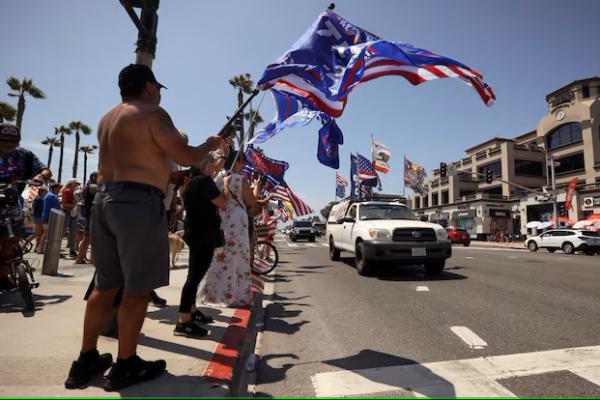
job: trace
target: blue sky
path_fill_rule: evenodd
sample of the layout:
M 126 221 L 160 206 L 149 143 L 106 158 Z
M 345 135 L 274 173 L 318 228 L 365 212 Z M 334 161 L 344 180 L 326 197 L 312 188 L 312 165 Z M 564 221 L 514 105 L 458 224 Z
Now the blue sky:
M 381 177 L 385 193 L 402 193 L 402 154 L 432 170 L 441 161 L 457 160 L 464 155 L 464 149 L 496 135 L 511 137 L 532 130 L 546 111 L 545 94 L 573 80 L 600 74 L 599 22 L 600 2 L 594 0 L 550 1 L 414 1 L 336 1 L 336 12 L 351 22 L 386 39 L 402 41 L 449 56 L 481 71 L 497 95 L 497 104 L 487 109 L 474 90 L 456 79 L 441 79 L 413 86 L 401 77 L 384 77 L 361 85 L 351 93 L 345 112 L 338 120 L 346 141 L 340 149 L 341 159 L 340 172 L 348 179 L 350 153 L 359 152 L 368 157 L 371 133 L 392 149 L 391 171 Z M 91 136 L 83 138 L 82 144 L 96 143 L 95 131 L 100 115 L 119 100 L 116 78 L 121 67 L 133 61 L 137 32 L 118 0 L 89 1 L 75 0 L 3 0 L 0 4 L 0 35 L 5 39 L 0 64 L 0 77 L 4 82 L 8 76 L 28 77 L 48 95 L 46 100 L 27 99 L 22 144 L 36 152 L 42 161 L 47 161 L 47 148 L 39 143 L 46 135 L 52 135 L 54 126 L 80 119 L 95 129 Z M 267 64 L 284 52 L 310 25 L 329 2 L 317 1 L 202 1 L 166 0 L 160 1 L 157 54 L 153 67 L 156 77 L 170 89 L 164 92 L 162 105 L 170 113 L 177 127 L 187 131 L 194 145 L 216 130 L 235 109 L 236 93 L 227 81 L 231 76 L 248 71 L 256 82 Z M 334 198 L 335 171 L 318 163 L 316 156 L 318 121 L 306 127 L 289 129 L 261 146 L 269 156 L 290 162 L 287 182 L 317 211 Z M 272 98 L 267 93 L 259 110 L 266 121 L 275 113 Z M 70 175 L 74 140 L 70 137 L 63 170 Z M 13 102 L 4 83 L 0 81 L 0 101 Z M 92 157 L 88 169 L 97 164 L 97 158 Z M 52 167 L 56 171 L 57 159 L 55 155 Z

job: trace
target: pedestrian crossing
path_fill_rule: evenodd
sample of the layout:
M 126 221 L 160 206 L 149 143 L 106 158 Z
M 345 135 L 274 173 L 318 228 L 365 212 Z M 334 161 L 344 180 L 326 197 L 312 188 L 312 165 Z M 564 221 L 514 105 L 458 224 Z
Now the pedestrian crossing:
M 401 392 L 408 396 L 425 397 L 440 396 L 445 397 L 492 396 L 517 397 L 499 381 L 515 378 L 538 376 L 552 372 L 567 371 L 595 385 L 600 386 L 600 346 L 591 346 L 525 353 L 419 364 L 402 365 L 349 371 L 322 372 L 311 377 L 317 397 L 326 396 L 349 396 L 373 394 L 388 392 Z
M 277 247 L 285 247 L 297 249 L 300 248 L 308 248 L 306 247 L 315 248 L 327 248 L 329 244 L 322 242 L 317 241 L 315 242 L 292 242 L 287 237 L 280 234 L 275 236 L 274 242 Z

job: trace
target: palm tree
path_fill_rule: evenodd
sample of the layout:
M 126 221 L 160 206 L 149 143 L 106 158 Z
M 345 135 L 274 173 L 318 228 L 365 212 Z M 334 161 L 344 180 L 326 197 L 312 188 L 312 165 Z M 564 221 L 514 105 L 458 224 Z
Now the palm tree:
M 19 130 L 21 130 L 22 121 L 25 108 L 25 94 L 29 95 L 35 98 L 42 99 L 46 97 L 42 90 L 33 85 L 32 80 L 25 78 L 20 82 L 18 78 L 11 76 L 6 80 L 8 86 L 14 91 L 8 95 L 14 97 L 18 97 L 16 121 L 16 124 Z
M 248 72 L 243 74 L 237 75 L 230 79 L 229 78 L 229 83 L 236 89 L 238 89 L 238 108 L 242 105 L 244 101 L 243 94 L 251 94 L 254 87 L 254 83 L 251 79 L 251 76 Z M 241 146 L 243 139 L 244 128 L 243 123 L 243 118 L 240 119 L 238 136 L 237 140 L 239 146 Z
M 4 120 L 9 121 L 14 121 L 17 110 L 10 104 L 5 102 L 0 102 L 0 122 L 3 122 Z
M 60 138 L 53 136 L 47 136 L 41 143 L 49 146 L 49 150 L 48 159 L 47 165 L 48 169 L 51 169 L 51 165 L 53 152 L 53 147 L 59 147 L 60 145 Z
M 55 129 L 55 135 L 61 134 L 60 135 L 60 156 L 59 161 L 58 178 L 58 182 L 61 182 L 62 176 L 63 157 L 64 149 L 64 144 L 65 140 L 64 136 L 65 134 L 69 135 L 72 134 L 72 131 L 68 126 L 62 125 L 58 127 L 53 128 Z
M 253 137 L 256 126 L 264 121 L 258 110 L 254 110 L 250 105 L 249 111 L 246 113 L 244 113 L 244 118 L 249 121 L 249 130 L 248 139 L 254 138 Z
M 99 147 L 96 145 L 82 145 L 81 147 L 80 145 L 80 150 L 84 155 L 84 177 L 83 182 L 84 180 L 84 183 L 87 178 L 87 166 L 88 154 L 93 154 L 93 152 Z
M 80 148 L 80 132 L 88 136 L 91 132 L 91 128 L 81 121 L 77 120 L 78 121 L 73 121 L 69 124 L 69 128 L 75 132 L 76 143 L 75 144 L 75 151 L 72 177 L 75 178 L 77 177 L 78 163 L 78 155 Z

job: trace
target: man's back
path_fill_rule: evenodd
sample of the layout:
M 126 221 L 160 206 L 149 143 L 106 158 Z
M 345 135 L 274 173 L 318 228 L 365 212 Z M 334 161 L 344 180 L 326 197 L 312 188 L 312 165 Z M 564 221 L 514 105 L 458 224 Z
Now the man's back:
M 153 132 L 160 128 L 159 124 L 165 124 L 165 118 L 171 123 L 167 113 L 158 106 L 146 103 L 134 101 L 120 103 L 107 112 L 100 121 L 98 131 L 98 137 L 100 148 L 99 182 L 124 181 L 140 182 L 155 186 L 165 191 L 168 183 L 170 170 L 168 159 L 164 150 L 160 148 L 153 137 Z

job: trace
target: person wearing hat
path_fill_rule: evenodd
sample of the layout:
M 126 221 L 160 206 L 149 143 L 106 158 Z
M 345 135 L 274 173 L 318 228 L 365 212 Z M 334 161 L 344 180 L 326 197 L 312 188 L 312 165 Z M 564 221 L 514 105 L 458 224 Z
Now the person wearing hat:
M 18 191 L 22 192 L 25 187 L 25 182 L 31 179 L 35 179 L 43 181 L 47 180 L 51 175 L 50 170 L 30 151 L 19 146 L 21 137 L 19 129 L 14 124 L 6 122 L 0 122 L 0 184 L 10 184 L 19 183 L 17 186 Z M 9 243 L 8 231 L 4 228 L 0 228 L 0 289 L 11 289 L 12 283 L 8 277 L 10 269 L 9 266 L 14 256 Z
M 198 146 L 190 146 L 175 127 L 168 113 L 160 105 L 162 84 L 157 81 L 151 69 L 144 65 L 130 64 L 120 71 L 118 81 L 122 101 L 105 113 L 98 125 L 99 154 L 98 189 L 91 212 L 90 241 L 96 269 L 95 286 L 88 297 L 84 320 L 83 338 L 79 358 L 73 362 L 64 386 L 70 389 L 83 388 L 96 376 L 108 369 L 112 363 L 112 354 L 100 354 L 97 349 L 98 338 L 105 320 L 110 314 L 115 296 L 119 288 L 124 289 L 117 313 L 119 342 L 117 359 L 106 377 L 104 388 L 108 391 L 119 390 L 136 383 L 158 377 L 167 369 L 165 360 L 145 361 L 136 354 L 138 341 L 152 290 L 169 284 L 169 251 L 166 213 L 163 202 L 171 171 L 170 159 L 180 165 L 191 166 L 198 164 L 213 150 L 220 147 L 224 141 L 220 135 L 214 135 Z

